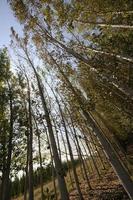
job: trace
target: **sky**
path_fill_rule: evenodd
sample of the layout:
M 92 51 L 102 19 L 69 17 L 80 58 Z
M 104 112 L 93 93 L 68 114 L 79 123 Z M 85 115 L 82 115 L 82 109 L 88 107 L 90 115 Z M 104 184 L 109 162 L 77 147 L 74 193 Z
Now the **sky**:
M 22 33 L 22 28 L 17 20 L 13 15 L 12 9 L 11 11 L 9 4 L 8 6 L 7 0 L 0 0 L 0 48 L 4 47 L 2 46 L 6 46 L 8 47 L 10 43 L 10 32 L 11 34 L 10 30 L 11 26 L 13 26 L 17 33 Z

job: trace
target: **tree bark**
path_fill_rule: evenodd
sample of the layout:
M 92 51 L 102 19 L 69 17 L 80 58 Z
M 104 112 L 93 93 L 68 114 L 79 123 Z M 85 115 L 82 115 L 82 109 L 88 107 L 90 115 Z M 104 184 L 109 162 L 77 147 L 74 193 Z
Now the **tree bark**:
M 6 163 L 5 168 L 3 173 L 2 184 L 2 200 L 9 200 L 11 199 L 10 192 L 10 187 L 11 185 L 10 180 L 10 176 L 9 178 L 10 174 L 11 161 L 12 153 L 12 147 L 13 131 L 13 120 L 14 122 L 13 117 L 13 98 L 12 89 L 10 83 L 7 81 L 9 92 L 9 99 L 10 115 L 10 128 L 9 132 L 8 147 L 7 147 L 8 149 Z
M 33 181 L 33 133 L 32 122 L 32 118 L 31 103 L 31 99 L 30 88 L 28 79 L 27 78 L 28 84 L 28 105 L 29 103 L 28 107 L 28 111 L 29 117 L 28 115 L 29 121 L 28 120 L 29 124 L 29 200 L 34 200 L 34 196 Z
M 58 105 L 61 117 L 64 129 L 67 142 L 69 152 L 72 164 L 72 167 L 74 175 L 76 186 L 79 196 L 80 200 L 81 200 L 85 199 L 83 198 L 81 190 L 79 186 L 79 182 L 76 170 L 74 163 L 74 160 L 72 151 L 68 135 L 68 133 L 65 122 L 62 111 L 60 104 L 57 97 L 56 96 L 53 90 L 52 89 L 51 87 L 51 89 L 52 91 L 55 97 L 57 104 Z
M 26 51 L 26 55 L 29 62 L 35 74 L 37 81 L 39 91 L 42 103 L 43 108 L 45 113 L 46 119 L 49 135 L 51 145 L 54 159 L 56 172 L 59 186 L 61 196 L 61 200 L 69 200 L 69 196 L 66 185 L 64 177 L 64 174 L 60 158 L 59 157 L 57 148 L 54 136 L 51 120 L 49 114 L 49 110 L 48 110 L 46 102 L 44 97 L 43 90 L 38 73 L 37 73 L 35 68 Z
M 41 200 L 44 200 L 45 199 L 44 195 L 43 186 L 43 168 L 42 159 L 41 148 L 40 133 L 39 131 L 37 122 L 34 115 L 33 116 L 35 123 L 36 127 L 36 131 L 38 142 L 38 149 L 39 155 L 40 169 L 40 179 L 41 193 Z

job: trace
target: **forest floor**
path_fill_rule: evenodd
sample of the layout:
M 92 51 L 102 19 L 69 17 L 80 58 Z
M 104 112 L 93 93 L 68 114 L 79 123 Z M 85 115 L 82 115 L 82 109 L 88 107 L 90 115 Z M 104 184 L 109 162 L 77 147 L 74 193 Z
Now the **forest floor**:
M 128 196 L 127 195 L 119 181 L 113 170 L 109 165 L 106 170 L 102 170 L 101 177 L 102 178 L 98 178 L 98 175 L 93 173 L 89 175 L 89 180 L 92 188 L 91 191 L 88 187 L 87 183 L 83 178 L 81 174 L 80 168 L 78 165 L 77 170 L 78 175 L 80 182 L 80 186 L 84 199 L 85 200 L 129 200 Z M 70 200 L 79 200 L 77 192 L 75 189 L 72 189 L 72 186 L 69 178 L 67 173 L 66 180 L 68 189 L 70 196 Z M 48 187 L 49 189 L 49 193 L 53 193 L 54 191 L 53 187 L 53 183 L 54 182 L 50 181 L 44 185 L 44 190 L 45 192 Z M 36 187 L 34 191 L 35 200 L 41 200 L 41 192 L 40 187 Z M 21 195 L 22 196 L 12 199 L 15 200 L 23 200 L 23 196 Z M 59 192 L 57 187 L 57 192 L 59 198 Z M 58 188 L 57 183 L 57 179 L 56 181 L 56 185 Z M 52 198 L 47 198 L 50 199 Z
M 80 185 L 82 192 L 83 195 L 85 200 L 129 200 L 128 196 L 127 195 L 119 181 L 117 177 L 114 173 L 112 169 L 110 168 L 108 171 L 104 172 L 102 177 L 100 178 L 102 179 L 98 179 L 96 175 L 91 175 L 90 177 L 90 181 L 92 188 L 92 190 L 89 190 L 85 181 L 82 181 Z M 78 198 L 78 196 L 76 190 L 73 190 L 70 194 L 70 200 L 77 200 Z

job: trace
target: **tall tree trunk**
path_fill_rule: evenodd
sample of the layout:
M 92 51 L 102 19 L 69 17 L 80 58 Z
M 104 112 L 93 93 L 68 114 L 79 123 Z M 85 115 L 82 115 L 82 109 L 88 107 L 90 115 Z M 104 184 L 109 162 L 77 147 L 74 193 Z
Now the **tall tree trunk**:
M 29 176 L 28 178 L 29 172 L 29 128 L 28 124 L 27 125 L 27 131 L 25 135 L 26 135 L 27 139 L 27 151 L 26 160 L 25 175 L 24 190 L 24 200 L 27 200 L 27 194 L 29 187 Z M 26 100 L 24 96 L 24 94 L 22 94 L 22 97 L 24 101 L 24 106 L 25 112 L 27 123 L 28 123 L 29 119 L 28 116 L 28 112 L 26 104 Z M 27 81 L 27 77 L 28 78 L 26 74 L 25 75 Z
M 58 200 L 57 190 L 56 185 L 55 177 L 54 164 L 52 150 L 49 137 L 47 131 L 47 129 L 42 119 L 41 118 L 43 126 L 45 130 L 47 141 L 49 145 L 50 149 L 51 162 L 52 172 L 52 176 L 53 186 L 54 190 L 55 200 Z
M 69 196 L 66 185 L 64 177 L 64 174 L 62 165 L 61 161 L 59 157 L 57 148 L 53 131 L 51 120 L 49 114 L 49 110 L 48 110 L 44 95 L 43 90 L 40 79 L 38 73 L 37 73 L 35 68 L 26 51 L 26 55 L 29 62 L 35 74 L 37 81 L 39 91 L 43 107 L 45 113 L 46 119 L 49 135 L 51 145 L 54 159 L 56 172 L 59 186 L 60 193 L 61 195 L 61 199 L 64 200 L 69 200 Z
M 65 107 L 65 108 L 67 111 L 69 115 L 71 122 L 73 129 L 74 127 L 74 123 L 72 118 L 71 113 L 67 106 L 65 102 L 59 92 L 58 94 L 59 96 Z M 86 149 L 83 144 L 82 142 L 82 145 L 87 156 L 87 152 Z M 89 162 L 90 166 L 92 172 L 93 170 L 93 168 L 89 159 Z M 86 163 L 88 170 L 89 171 L 90 171 L 88 165 L 87 161 Z M 76 133 L 75 136 L 77 136 Z M 74 139 L 74 141 L 75 141 L 75 140 Z M 81 156 L 82 156 L 82 155 L 81 154 Z M 82 170 L 82 169 L 81 168 L 81 170 Z
M 30 90 L 29 81 L 27 78 L 28 86 L 28 105 L 29 103 L 28 107 L 29 121 L 28 120 L 29 124 L 29 200 L 34 200 L 34 196 L 33 181 L 33 134 L 32 121 L 32 117 L 31 102 L 31 97 Z
M 52 91 L 55 97 L 57 104 L 58 105 L 61 117 L 64 129 L 67 142 L 69 152 L 72 164 L 72 167 L 74 175 L 76 186 L 79 196 L 80 200 L 83 200 L 83 198 L 81 190 L 79 184 L 79 182 L 75 166 L 74 161 L 73 155 L 69 139 L 68 134 L 68 133 L 65 122 L 61 107 L 57 97 L 54 92 L 52 89 Z
M 95 155 L 93 155 L 95 153 L 93 151 L 93 154 L 92 153 L 90 146 L 90 145 L 87 141 L 86 139 L 85 141 L 86 145 L 88 149 L 89 153 L 91 159 L 95 169 L 97 173 L 98 177 L 100 177 L 100 172 L 96 162 L 93 156 Z
M 43 187 L 43 171 L 42 160 L 41 149 L 40 136 L 38 133 L 38 143 L 39 153 L 40 167 L 40 177 L 41 191 L 41 199 L 44 200 L 44 196 Z
M 51 158 L 52 166 L 51 164 L 52 170 L 52 177 L 54 190 L 54 199 L 57 200 L 58 200 L 57 190 L 56 186 L 55 173 L 53 161 L 53 158 Z M 50 148 L 51 148 L 51 147 L 50 146 Z M 51 151 L 51 153 L 52 153 L 52 152 Z
M 100 23 L 87 20 L 78 19 L 74 21 L 78 22 L 76 23 L 80 22 L 78 23 L 82 23 L 90 25 L 96 25 L 100 27 L 109 28 L 114 28 L 125 29 L 129 29 L 130 30 L 131 29 L 132 31 L 133 27 L 133 26 L 124 24 L 114 24 Z
M 28 136 L 27 139 L 27 157 L 25 171 L 25 176 L 24 189 L 24 200 L 27 200 L 27 196 L 28 186 L 29 185 L 28 182 L 28 164 L 29 166 L 28 161 L 28 153 L 29 155 L 28 151 L 28 147 L 29 149 L 28 144 Z
M 0 199 L 2 199 L 3 191 L 5 177 L 6 169 L 6 136 L 3 136 L 3 143 L 2 141 L 3 145 L 2 152 L 3 152 L 2 157 L 2 176 L 0 186 Z
M 81 143 L 85 152 L 87 156 L 87 158 L 85 158 L 86 162 L 86 165 L 88 169 L 89 173 L 95 172 L 94 171 L 90 158 L 90 155 L 88 155 L 87 148 L 84 144 L 82 140 L 81 139 Z
M 9 134 L 8 143 L 8 147 L 6 163 L 5 167 L 2 182 L 3 180 L 2 185 L 2 200 L 9 200 L 11 199 L 10 192 L 11 183 L 10 182 L 10 176 L 9 178 L 10 174 L 11 161 L 12 153 L 12 147 L 13 131 L 13 98 L 12 89 L 9 82 L 7 82 L 8 84 L 9 94 L 10 116 L 10 127 Z
M 71 172 L 70 162 L 68 158 L 67 149 L 65 142 L 65 140 L 63 135 L 61 132 L 61 136 L 63 143 L 65 151 L 67 164 L 68 169 L 69 177 L 71 184 L 73 190 L 74 188 L 73 180 Z
M 56 136 L 57 142 L 59 155 L 59 156 L 61 160 L 61 149 L 59 139 L 57 128 L 56 123 L 54 119 L 54 117 L 53 119 L 51 115 L 51 117 L 54 125 Z
M 73 130 L 72 130 L 74 137 L 75 141 L 76 140 L 78 152 L 81 159 L 81 161 L 85 175 L 89 189 L 91 189 L 90 181 L 89 181 L 86 169 L 85 164 L 85 162 L 83 158 L 81 149 L 79 143 L 77 136 L 77 134 L 74 124 L 73 120 L 71 116 L 71 114 L 68 108 L 65 106 L 66 110 L 67 109 L 70 119 L 72 127 Z M 70 128 L 71 130 L 71 127 Z
M 88 187 L 90 189 L 92 189 L 90 183 L 86 169 L 84 160 L 83 159 L 82 155 L 81 151 L 82 153 L 79 143 L 79 141 L 78 141 L 76 132 L 72 119 L 71 120 L 74 133 L 74 137 L 76 141 L 78 149 L 79 154 L 81 158 L 82 163 L 84 172 L 85 173 L 85 177 L 87 181 Z
M 36 128 L 36 132 L 38 140 L 38 149 L 39 155 L 40 169 L 40 178 L 41 192 L 41 200 L 44 200 L 45 199 L 44 195 L 43 186 L 43 170 L 42 159 L 41 148 L 40 133 L 39 131 L 37 122 L 34 115 L 33 116 L 35 122 Z
M 99 151 L 99 149 L 95 143 L 93 136 L 91 132 L 92 131 L 89 131 L 89 135 L 93 143 L 93 145 L 95 149 L 96 150 L 93 150 L 97 152 L 97 155 L 101 163 L 102 168 L 105 169 L 106 169 L 102 156 Z

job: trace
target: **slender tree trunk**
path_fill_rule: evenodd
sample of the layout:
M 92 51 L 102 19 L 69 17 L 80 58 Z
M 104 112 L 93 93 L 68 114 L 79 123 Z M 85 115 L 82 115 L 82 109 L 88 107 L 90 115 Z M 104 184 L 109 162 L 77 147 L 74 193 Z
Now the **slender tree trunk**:
M 55 173 L 53 161 L 53 158 L 51 158 L 52 166 L 52 176 L 53 182 L 54 192 L 55 198 L 53 199 L 58 200 L 57 190 L 56 186 Z M 51 151 L 51 153 L 52 153 L 52 152 Z
M 66 105 L 66 104 L 60 94 L 59 93 L 57 94 L 61 97 L 60 98 L 62 101 L 64 105 L 66 110 L 67 110 L 68 113 L 71 121 L 72 126 L 74 129 L 74 123 L 72 118 L 71 113 L 67 106 Z M 82 145 L 84 149 L 84 150 L 86 153 L 87 156 L 87 152 L 86 149 L 83 144 L 82 142 Z M 90 160 L 89 160 L 91 171 L 93 171 L 93 168 L 90 162 Z M 89 172 L 90 170 L 88 166 L 88 164 L 86 161 L 86 163 L 88 170 Z M 75 134 L 75 136 L 76 136 L 76 135 Z M 75 140 L 74 139 L 74 141 L 75 141 Z M 82 172 L 82 169 L 81 170 Z M 84 175 L 83 176 L 84 178 Z
M 89 189 L 91 189 L 90 181 L 89 181 L 86 169 L 85 164 L 85 162 L 82 156 L 82 152 L 81 154 L 82 151 L 81 150 L 77 136 L 76 129 L 75 129 L 73 120 L 71 116 L 71 114 L 69 110 L 69 108 L 68 110 L 66 106 L 67 111 L 68 111 L 71 122 L 72 128 L 74 130 L 71 130 L 73 134 L 74 135 L 74 139 L 76 140 L 77 145 L 77 149 L 80 157 L 84 172 L 87 182 Z M 71 129 L 71 127 L 69 128 Z
M 101 23 L 85 20 L 87 21 L 78 19 L 77 18 L 76 22 L 79 23 L 77 22 L 86 24 L 91 25 L 96 25 L 100 27 L 109 28 L 114 28 L 127 29 L 132 30 L 133 28 L 133 26 L 124 24 L 111 24 Z
M 28 178 L 29 172 L 29 125 L 27 124 L 27 129 L 25 134 L 27 138 L 27 151 L 26 160 L 25 175 L 24 190 L 24 200 L 27 200 L 27 194 L 29 187 L 29 176 Z M 28 111 L 27 109 L 25 96 L 22 92 L 22 96 L 21 97 L 24 103 L 24 105 L 26 120 L 28 124 L 29 119 L 28 115 Z M 26 73 L 24 74 L 25 76 L 28 84 L 28 78 Z
M 44 195 L 43 186 L 43 164 L 42 160 L 41 147 L 40 134 L 37 122 L 35 117 L 33 113 L 32 114 L 35 122 L 36 128 L 36 133 L 38 141 L 38 149 L 39 155 L 40 169 L 40 178 L 41 192 L 41 200 L 44 200 L 45 199 Z
M 43 187 L 43 171 L 42 160 L 41 149 L 40 136 L 38 133 L 38 143 L 39 153 L 40 167 L 40 176 L 41 190 L 41 196 L 42 200 L 44 200 L 44 196 Z
M 98 177 L 100 177 L 100 173 L 97 165 L 93 156 L 95 155 L 92 154 L 92 150 L 91 152 L 90 146 L 86 140 L 85 140 L 87 148 L 88 148 L 89 154 L 95 169 L 97 173 Z M 93 151 L 93 153 L 94 153 L 94 152 Z
M 58 150 L 60 159 L 61 161 L 61 149 L 59 139 L 57 128 L 55 120 L 52 118 L 52 115 L 51 117 L 53 122 L 56 134 L 57 143 L 58 147 Z
M 50 152 L 51 160 L 52 174 L 53 187 L 54 189 L 55 200 L 58 200 L 57 190 L 56 185 L 55 173 L 54 166 L 54 162 L 53 157 L 51 143 L 50 145 L 50 140 L 48 135 L 47 130 L 45 126 L 43 121 L 42 120 L 43 124 L 44 128 L 45 128 L 47 140 L 50 147 Z
M 3 152 L 2 157 L 2 174 L 0 186 L 0 199 L 2 199 L 3 191 L 5 177 L 6 169 L 6 136 L 3 136 L 3 143 L 2 141 L 3 145 L 2 152 Z
M 29 103 L 28 107 L 29 121 L 29 200 L 34 200 L 34 196 L 33 181 L 33 133 L 32 122 L 32 118 L 31 103 L 30 88 L 28 80 L 27 79 L 28 85 L 28 105 Z
M 89 131 L 90 134 L 89 135 L 93 143 L 93 145 L 95 149 L 94 151 L 96 151 L 99 159 L 101 163 L 102 168 L 105 170 L 106 168 L 101 154 L 100 153 L 98 148 L 96 144 L 95 143 L 92 133 Z
M 73 178 L 72 177 L 70 163 L 68 162 L 70 162 L 68 158 L 67 150 L 64 138 L 63 134 L 61 132 L 61 137 L 63 142 L 65 151 L 67 164 L 68 169 L 69 177 L 72 187 L 72 189 L 74 189 Z
M 56 172 L 58 180 L 59 187 L 61 196 L 61 200 L 69 200 L 69 196 L 66 185 L 64 177 L 64 174 L 60 158 L 59 157 L 57 148 L 53 131 L 51 120 L 49 114 L 49 110 L 48 110 L 46 102 L 44 97 L 43 90 L 39 76 L 36 71 L 34 66 L 27 53 L 26 51 L 26 55 L 31 66 L 35 74 L 37 81 L 39 91 L 43 107 L 45 113 L 46 119 L 49 135 L 51 145 L 54 159 Z
M 43 120 L 42 119 L 41 117 L 42 124 L 44 128 L 46 135 L 47 141 L 49 145 L 50 149 L 51 162 L 52 172 L 52 176 L 53 186 L 54 190 L 55 200 L 58 200 L 58 198 L 56 186 L 55 175 L 54 166 L 53 159 L 52 150 L 49 138 L 47 131 L 47 129 L 45 125 Z M 38 109 L 37 112 L 39 113 Z
M 74 163 L 74 160 L 72 151 L 68 135 L 68 133 L 65 122 L 62 111 L 60 104 L 53 90 L 53 93 L 56 99 L 57 105 L 58 105 L 61 117 L 64 129 L 67 142 L 69 152 L 72 164 L 72 167 L 74 175 L 76 186 L 79 196 L 80 200 L 83 200 L 83 198 L 81 190 L 79 186 L 79 182 L 76 170 Z
M 94 13 L 92 14 L 97 14 L 99 16 L 100 15 L 104 15 L 108 14 L 112 15 L 125 14 L 132 14 L 133 12 L 132 10 L 114 10 L 116 11 L 112 10 L 106 10 L 108 11 L 103 10 L 99 11 L 101 10 L 97 11 L 93 11 L 92 13 L 92 10 L 89 10 L 87 9 L 83 11 L 91 14 Z
M 38 147 L 39 153 L 40 167 L 40 177 L 41 191 L 41 199 L 44 200 L 44 196 L 43 187 L 43 170 L 42 161 L 41 148 L 40 135 L 39 131 L 38 133 L 38 128 L 37 126 L 37 130 L 38 134 L 37 132 L 38 142 Z
M 3 176 L 2 189 L 2 200 L 9 200 L 11 199 L 10 192 L 10 187 L 11 185 L 10 180 L 10 176 L 9 178 L 10 174 L 11 161 L 12 153 L 12 147 L 13 131 L 13 98 L 12 89 L 9 82 L 8 83 L 9 93 L 9 97 L 10 113 L 10 127 L 9 134 L 8 145 L 8 149 L 6 163 Z
M 27 127 L 27 156 L 26 160 L 27 158 L 26 162 L 25 173 L 25 178 L 24 191 L 24 200 L 27 200 L 27 193 L 29 184 L 28 183 L 29 178 L 28 177 L 29 169 L 29 165 L 28 161 L 29 157 L 29 130 Z
M 25 77 L 27 82 L 27 86 L 28 92 L 27 90 L 28 104 L 28 109 L 26 105 L 26 100 L 24 96 L 24 94 L 22 94 L 22 97 L 24 101 L 25 112 L 26 116 L 27 124 L 27 135 L 26 133 L 27 139 L 27 155 L 26 170 L 25 185 L 24 196 L 24 200 L 28 199 L 27 198 L 27 188 L 29 189 L 29 193 L 28 198 L 30 200 L 34 200 L 34 189 L 33 172 L 33 135 L 32 120 L 32 116 L 31 99 L 31 92 L 29 80 L 26 72 L 25 69 L 20 67 L 21 69 L 24 74 Z
M 106 167 L 104 163 L 105 159 L 107 164 L 108 163 L 109 165 L 109 163 L 104 151 L 103 150 L 103 149 L 100 143 L 99 144 L 99 139 L 95 136 L 96 135 L 92 133 L 87 126 L 86 122 L 85 124 L 85 127 L 80 124 L 81 131 L 84 136 L 84 141 L 85 139 L 88 144 L 88 142 L 90 143 L 94 146 L 99 156 L 99 158 L 101 162 L 102 166 L 103 164 L 103 169 L 107 168 Z M 90 140 L 89 141 L 88 138 L 87 139 L 88 134 L 91 139 L 91 143 Z M 104 160 L 103 158 L 104 155 Z
M 24 200 L 27 200 L 27 196 L 28 184 L 28 158 L 27 158 L 25 172 L 25 177 L 24 190 Z M 28 156 L 27 155 L 27 157 L 28 157 Z
M 87 148 L 86 146 L 85 148 L 85 146 L 82 140 L 81 139 L 81 143 L 85 152 L 87 156 L 87 160 L 85 157 L 86 163 L 86 165 L 90 174 L 91 173 L 94 171 L 93 168 L 92 164 L 90 160 L 90 155 L 88 155 Z M 89 163 L 89 164 L 88 165 L 88 163 Z
M 80 147 L 79 142 L 77 138 L 77 134 L 74 126 L 72 118 L 71 117 L 71 121 L 74 134 L 74 138 L 76 141 L 78 150 L 81 160 L 81 164 L 82 164 L 85 175 L 85 176 L 88 186 L 89 189 L 92 189 L 90 183 L 86 169 L 84 159 L 83 161 L 82 153 L 80 152 L 82 152 Z
M 83 200 L 83 198 L 81 190 L 79 184 L 78 175 L 77 177 L 76 167 L 75 167 L 73 155 L 70 143 L 68 135 L 66 126 L 64 122 L 63 121 L 64 130 L 65 128 L 65 133 L 67 141 L 67 143 L 68 147 L 71 160 L 72 163 L 72 167 L 74 175 L 76 186 L 79 196 L 80 199 Z
M 80 155 L 79 151 L 76 141 L 74 140 L 75 138 L 73 140 L 75 145 L 78 156 L 78 158 L 80 166 L 79 165 L 81 173 L 83 180 L 86 180 L 84 169 L 82 161 L 81 153 Z

